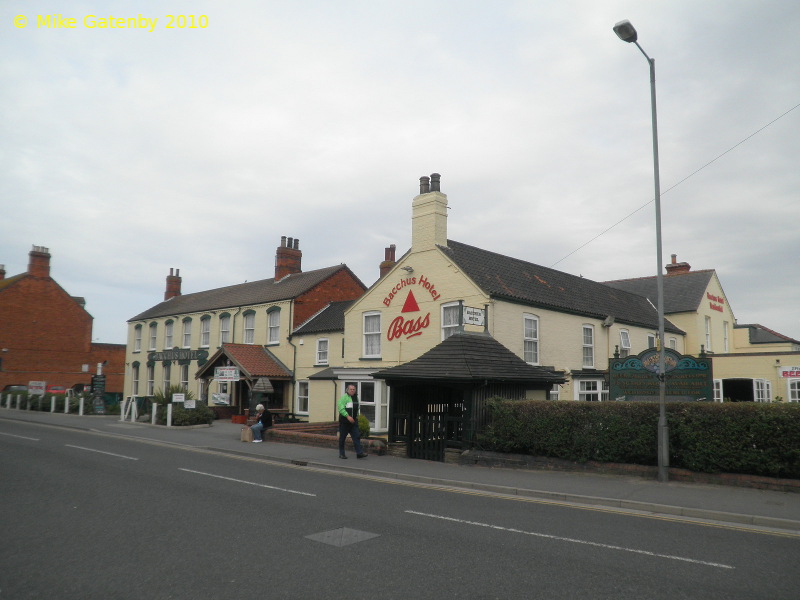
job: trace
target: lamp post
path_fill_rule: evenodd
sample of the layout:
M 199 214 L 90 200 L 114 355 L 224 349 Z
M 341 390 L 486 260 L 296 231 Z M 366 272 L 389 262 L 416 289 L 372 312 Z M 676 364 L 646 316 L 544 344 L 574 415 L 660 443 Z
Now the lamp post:
M 656 228 L 657 260 L 657 295 L 659 360 L 658 364 L 659 396 L 658 445 L 658 480 L 662 482 L 668 481 L 669 452 L 669 442 L 665 406 L 666 387 L 665 380 L 664 316 L 663 266 L 662 257 L 660 183 L 658 148 L 656 100 L 655 79 L 655 60 L 649 57 L 637 41 L 638 37 L 636 30 L 628 20 L 624 20 L 617 23 L 613 28 L 617 36 L 622 40 L 628 43 L 635 43 L 647 60 L 650 69 L 651 106 L 652 120 L 652 134 L 654 169 Z

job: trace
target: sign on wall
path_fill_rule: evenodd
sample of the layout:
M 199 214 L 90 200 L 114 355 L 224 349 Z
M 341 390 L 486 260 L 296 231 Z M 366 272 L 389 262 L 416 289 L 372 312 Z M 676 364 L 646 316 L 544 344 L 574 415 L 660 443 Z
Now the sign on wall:
M 648 349 L 635 356 L 610 359 L 609 364 L 609 400 L 658 402 L 659 398 L 659 351 L 655 349 Z M 700 358 L 684 355 L 667 348 L 665 353 L 666 402 L 699 401 L 713 401 L 713 384 L 712 361 L 709 357 Z
M 779 378 L 800 378 L 800 366 L 778 366 L 777 370 Z
M 463 323 L 466 325 L 484 326 L 485 314 L 484 309 L 465 306 L 463 308 Z
M 218 381 L 229 382 L 234 382 L 239 381 L 240 377 L 238 367 L 215 367 L 214 372 L 214 380 Z
M 46 381 L 30 381 L 28 384 L 28 393 L 31 395 L 35 395 L 44 396 L 46 388 Z

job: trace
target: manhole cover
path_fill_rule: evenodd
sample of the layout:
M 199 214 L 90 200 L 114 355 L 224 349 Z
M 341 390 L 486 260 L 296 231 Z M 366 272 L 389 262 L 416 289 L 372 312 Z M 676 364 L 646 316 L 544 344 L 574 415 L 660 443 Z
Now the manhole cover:
M 338 547 L 342 547 L 374 538 L 380 535 L 348 528 L 341 528 L 306 536 L 309 539 Z

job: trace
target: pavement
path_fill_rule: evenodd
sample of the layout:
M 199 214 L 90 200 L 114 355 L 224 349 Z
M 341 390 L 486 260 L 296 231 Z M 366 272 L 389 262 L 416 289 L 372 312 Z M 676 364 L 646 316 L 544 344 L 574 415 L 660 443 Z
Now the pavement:
M 404 481 L 441 488 L 524 498 L 530 501 L 573 505 L 595 509 L 663 516 L 684 521 L 694 520 L 750 529 L 766 530 L 784 534 L 800 535 L 800 493 L 708 484 L 658 481 L 634 476 L 546 470 L 505 468 L 444 463 L 386 455 L 372 455 L 359 461 L 351 451 L 348 460 L 340 460 L 336 449 L 270 441 L 255 444 L 240 442 L 241 425 L 225 421 L 215 421 L 211 427 L 165 427 L 141 423 L 121 422 L 119 416 L 84 416 L 0 408 L 0 431 L 4 420 L 23 421 L 137 438 L 305 467 L 339 472 L 381 480 Z

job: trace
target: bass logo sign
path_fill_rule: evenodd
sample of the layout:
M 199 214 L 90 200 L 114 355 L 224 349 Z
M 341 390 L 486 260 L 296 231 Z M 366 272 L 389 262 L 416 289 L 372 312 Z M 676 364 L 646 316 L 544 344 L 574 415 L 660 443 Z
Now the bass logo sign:
M 394 319 L 389 326 L 387 334 L 388 341 L 401 338 L 409 339 L 422 334 L 425 329 L 430 325 L 430 312 L 423 316 L 417 316 L 416 318 L 412 315 L 407 318 L 402 314 Z M 413 291 L 409 290 L 408 295 L 400 313 L 419 313 L 420 309 L 414 296 Z

